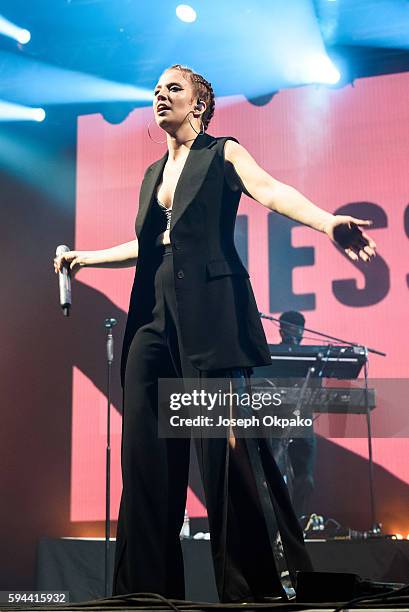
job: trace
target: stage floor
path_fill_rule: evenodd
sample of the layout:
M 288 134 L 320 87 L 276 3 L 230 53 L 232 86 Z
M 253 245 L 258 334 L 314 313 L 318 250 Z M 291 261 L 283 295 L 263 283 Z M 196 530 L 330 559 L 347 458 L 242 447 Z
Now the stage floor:
M 99 599 L 104 596 L 104 539 L 64 538 L 56 539 L 44 538 L 39 541 L 37 553 L 36 580 L 36 590 L 70 591 L 70 602 L 81 602 Z M 409 583 L 409 541 L 401 541 L 386 539 L 307 541 L 306 544 L 316 571 L 354 573 L 366 579 L 384 582 Z M 209 540 L 182 539 L 186 581 L 186 600 L 191 601 L 218 603 L 211 557 Z M 112 540 L 110 548 L 110 566 L 112 571 L 116 540 Z

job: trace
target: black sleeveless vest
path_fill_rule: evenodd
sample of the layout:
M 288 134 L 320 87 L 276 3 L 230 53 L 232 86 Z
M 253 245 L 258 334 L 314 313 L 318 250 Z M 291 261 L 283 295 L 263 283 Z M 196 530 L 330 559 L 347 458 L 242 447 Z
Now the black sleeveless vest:
M 193 365 L 200 370 L 214 370 L 267 365 L 272 362 L 247 272 L 240 259 L 234 244 L 234 226 L 241 193 L 230 189 L 225 177 L 224 144 L 230 137 L 216 138 L 206 134 L 196 138 L 188 155 L 174 194 L 170 232 L 170 238 L 173 249 L 174 281 L 183 348 Z M 135 224 L 139 245 L 139 254 L 131 296 L 122 354 L 121 377 L 123 382 L 129 347 L 138 328 L 151 320 L 154 301 L 155 246 L 150 226 L 152 219 L 151 212 L 156 192 L 167 158 L 167 153 L 147 169 L 141 187 L 138 213 Z

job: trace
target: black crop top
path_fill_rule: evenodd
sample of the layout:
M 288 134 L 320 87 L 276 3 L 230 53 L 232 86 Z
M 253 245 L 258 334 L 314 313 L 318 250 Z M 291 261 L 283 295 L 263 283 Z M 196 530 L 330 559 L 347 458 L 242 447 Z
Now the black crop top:
M 172 208 L 167 208 L 166 206 L 159 202 L 156 197 L 151 212 L 151 219 L 153 235 L 156 237 L 158 236 L 170 228 Z

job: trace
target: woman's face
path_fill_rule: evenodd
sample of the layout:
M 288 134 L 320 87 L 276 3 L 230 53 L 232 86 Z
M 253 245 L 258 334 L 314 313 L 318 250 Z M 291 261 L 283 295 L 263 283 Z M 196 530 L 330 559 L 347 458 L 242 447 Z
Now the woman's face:
M 153 106 L 156 123 L 160 127 L 168 131 L 176 130 L 184 121 L 189 112 L 193 111 L 196 103 L 191 82 L 184 78 L 183 73 L 177 69 L 171 69 L 163 73 L 158 82 L 154 90 L 154 97 Z M 192 113 L 189 118 L 192 122 Z

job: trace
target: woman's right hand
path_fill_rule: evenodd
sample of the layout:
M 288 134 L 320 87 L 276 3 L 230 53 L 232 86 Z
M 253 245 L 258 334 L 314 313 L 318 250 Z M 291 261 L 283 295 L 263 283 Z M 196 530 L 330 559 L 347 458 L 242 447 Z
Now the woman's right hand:
M 84 267 L 85 263 L 84 258 L 84 253 L 80 251 L 67 251 L 61 255 L 54 258 L 54 267 L 55 273 L 61 272 L 63 268 L 69 269 L 68 270 L 71 278 L 73 278 L 80 268 Z

